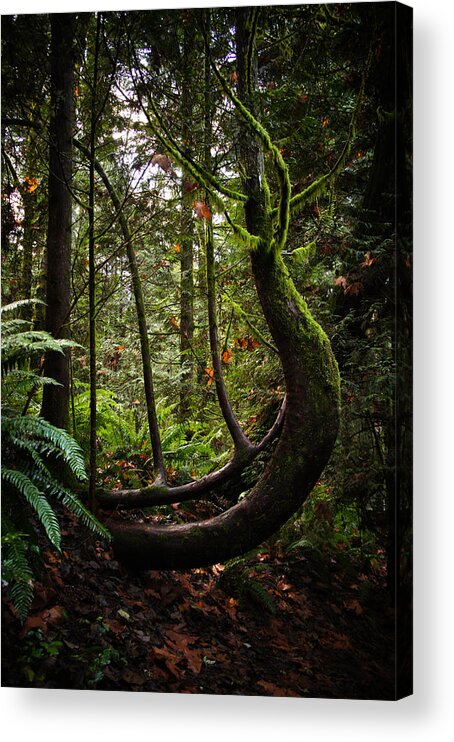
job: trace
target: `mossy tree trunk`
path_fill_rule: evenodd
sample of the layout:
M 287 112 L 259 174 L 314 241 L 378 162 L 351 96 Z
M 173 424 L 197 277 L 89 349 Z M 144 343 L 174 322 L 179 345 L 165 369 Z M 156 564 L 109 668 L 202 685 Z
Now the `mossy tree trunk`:
M 329 458 L 337 435 L 339 418 L 339 376 L 328 338 L 312 317 L 306 304 L 297 291 L 275 245 L 270 222 L 270 212 L 263 170 L 263 156 L 253 124 L 248 124 L 241 135 L 243 172 L 249 173 L 242 186 L 247 196 L 245 212 L 248 231 L 259 238 L 258 247 L 250 254 L 257 291 L 267 323 L 281 359 L 287 389 L 287 405 L 283 429 L 275 451 L 261 478 L 246 498 L 222 514 L 206 521 L 165 527 L 110 522 L 116 557 L 136 568 L 184 568 L 207 565 L 226 560 L 253 548 L 272 535 L 301 506 L 320 476 Z M 248 9 L 239 9 L 237 16 L 237 46 L 238 74 L 246 79 L 252 68 L 246 69 L 250 55 L 252 35 L 248 23 Z M 246 84 L 239 92 L 246 97 L 248 92 Z

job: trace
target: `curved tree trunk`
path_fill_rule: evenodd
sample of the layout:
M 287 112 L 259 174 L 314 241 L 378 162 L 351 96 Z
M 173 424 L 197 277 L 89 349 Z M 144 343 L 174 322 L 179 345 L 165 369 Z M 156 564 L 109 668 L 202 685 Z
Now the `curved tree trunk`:
M 121 561 L 137 568 L 183 568 L 206 565 L 226 560 L 257 546 L 276 531 L 302 504 L 318 479 L 329 458 L 338 431 L 339 399 L 339 379 L 337 367 L 327 337 L 311 316 L 304 302 L 296 290 L 280 258 L 269 254 L 258 253 L 253 256 L 253 269 L 259 297 L 274 340 L 280 352 L 287 388 L 287 410 L 282 434 L 272 458 L 261 479 L 246 498 L 226 512 L 207 521 L 189 524 L 162 527 L 146 525 L 110 523 L 116 557 Z
M 254 548 L 278 530 L 303 503 L 317 481 L 330 456 L 338 432 L 340 387 L 338 370 L 328 338 L 312 317 L 305 302 L 297 291 L 278 251 L 274 248 L 264 185 L 264 159 L 252 126 L 246 123 L 240 133 L 240 150 L 244 175 L 243 187 L 248 199 L 245 209 L 247 230 L 260 238 L 260 246 L 251 253 L 252 268 L 259 300 L 281 360 L 286 384 L 287 404 L 283 428 L 278 444 L 264 473 L 248 496 L 221 515 L 202 522 L 164 527 L 113 522 L 107 523 L 113 535 L 113 546 L 117 558 L 135 568 L 188 568 L 221 562 Z M 246 7 L 237 10 L 237 56 L 240 96 L 254 113 L 253 87 L 254 67 L 251 51 L 253 44 L 252 17 Z

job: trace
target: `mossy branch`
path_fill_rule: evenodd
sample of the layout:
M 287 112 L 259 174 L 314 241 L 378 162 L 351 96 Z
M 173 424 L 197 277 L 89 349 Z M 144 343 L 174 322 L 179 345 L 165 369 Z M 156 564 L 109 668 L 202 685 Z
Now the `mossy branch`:
M 272 246 L 276 253 L 281 251 L 286 242 L 290 217 L 291 186 L 288 168 L 279 150 L 272 141 L 268 132 L 235 94 L 212 60 L 211 65 L 215 75 L 222 89 L 243 119 L 258 139 L 264 150 L 270 154 L 279 180 L 280 194 L 279 206 L 270 212 L 275 221 L 277 217 L 278 226 Z M 205 44 L 209 55 L 208 42 L 205 34 Z M 266 203 L 269 204 L 269 199 L 265 190 Z M 247 49 L 251 49 L 251 40 Z

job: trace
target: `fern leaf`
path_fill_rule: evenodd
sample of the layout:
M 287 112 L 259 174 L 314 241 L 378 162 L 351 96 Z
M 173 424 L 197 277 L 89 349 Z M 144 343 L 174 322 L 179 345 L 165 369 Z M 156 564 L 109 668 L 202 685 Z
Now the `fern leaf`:
M 2 479 L 14 487 L 19 492 L 20 492 L 34 510 L 42 524 L 49 539 L 55 548 L 60 550 L 61 536 L 59 524 L 56 515 L 47 499 L 38 489 L 31 479 L 23 473 L 17 470 L 3 467 L 1 473 Z
M 17 436 L 18 431 L 23 434 L 27 433 L 34 436 L 51 442 L 60 453 L 60 454 L 75 476 L 80 480 L 87 480 L 82 450 L 75 440 L 65 431 L 52 425 L 43 419 L 29 416 L 28 417 L 14 418 L 9 421 L 10 429 L 15 430 Z
M 75 494 L 66 489 L 61 488 L 61 492 L 60 493 L 63 504 L 75 515 L 80 519 L 82 523 L 95 533 L 97 533 L 108 541 L 111 541 L 111 535 L 107 528 L 87 509 Z
M 44 305 L 44 302 L 38 299 L 22 299 L 24 300 L 19 300 L 11 303 L 0 308 L 0 315 L 11 311 L 15 311 L 16 309 L 20 308 L 34 304 L 39 304 Z
M 23 621 L 26 617 L 28 613 L 32 602 L 34 590 L 33 583 L 33 574 L 27 557 L 28 545 L 26 538 L 23 534 L 15 533 L 10 533 L 2 538 L 3 556 L 3 578 L 8 584 L 9 592 L 19 618 Z

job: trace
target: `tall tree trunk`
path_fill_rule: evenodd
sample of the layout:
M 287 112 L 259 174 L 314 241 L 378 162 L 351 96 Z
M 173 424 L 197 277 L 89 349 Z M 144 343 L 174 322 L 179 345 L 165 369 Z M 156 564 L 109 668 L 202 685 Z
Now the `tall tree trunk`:
M 95 254 L 95 171 L 97 115 L 97 86 L 101 23 L 101 14 L 98 12 L 96 19 L 96 28 L 91 99 L 90 144 L 89 179 L 89 218 L 88 241 L 89 295 L 89 356 L 90 362 L 89 366 L 90 388 L 90 436 L 89 497 L 92 509 L 96 512 L 96 482 L 97 444 L 96 440 L 97 402 L 96 345 L 96 277 Z
M 73 47 L 76 19 L 74 14 L 51 14 L 51 112 L 50 135 L 48 225 L 47 242 L 47 259 L 46 330 L 57 338 L 67 337 L 70 306 L 70 277 L 72 208 L 70 188 L 72 173 L 72 142 L 74 123 L 73 89 L 74 85 L 73 63 L 74 59 Z M 44 374 L 57 380 L 61 386 L 48 385 L 44 388 L 41 415 L 59 428 L 68 428 L 69 382 L 69 355 L 53 352 L 47 354 L 44 367 Z
M 190 175 L 183 167 L 182 176 L 181 198 L 180 277 L 180 362 L 182 371 L 181 380 L 180 403 L 180 411 L 183 417 L 188 413 L 193 374 L 192 351 L 192 345 L 194 329 L 194 320 L 193 243 L 194 235 L 192 209 L 192 196 L 190 188 Z M 186 10 L 183 22 L 183 73 L 181 103 L 182 127 L 182 135 L 184 147 L 192 156 L 194 143 L 193 133 L 194 121 L 194 97 L 193 74 L 195 58 L 195 37 L 193 12 Z

